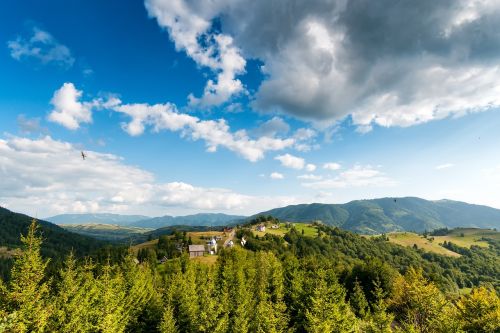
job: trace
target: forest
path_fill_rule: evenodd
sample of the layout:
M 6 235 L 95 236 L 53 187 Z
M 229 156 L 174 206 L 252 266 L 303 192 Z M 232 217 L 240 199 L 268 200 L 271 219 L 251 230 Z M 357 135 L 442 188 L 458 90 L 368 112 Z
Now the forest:
M 315 237 L 305 236 L 292 228 L 284 237 L 254 237 L 247 228 L 239 228 L 237 236 L 248 238 L 246 249 L 239 247 L 221 250 L 214 266 L 191 261 L 185 253 L 174 255 L 163 264 L 157 264 L 154 250 L 137 260 L 131 251 L 118 258 L 109 256 L 107 260 L 79 259 L 69 252 L 63 265 L 57 272 L 47 272 L 50 259 L 41 255 L 42 238 L 34 220 L 25 236 L 21 236 L 22 252 L 15 259 L 9 280 L 0 283 L 0 332 L 321 332 L 500 332 L 500 300 L 498 296 L 498 245 L 493 242 L 488 249 L 471 249 L 459 258 L 430 256 L 386 242 L 383 238 L 371 240 L 334 228 L 322 226 Z M 161 246 L 171 246 L 164 239 Z

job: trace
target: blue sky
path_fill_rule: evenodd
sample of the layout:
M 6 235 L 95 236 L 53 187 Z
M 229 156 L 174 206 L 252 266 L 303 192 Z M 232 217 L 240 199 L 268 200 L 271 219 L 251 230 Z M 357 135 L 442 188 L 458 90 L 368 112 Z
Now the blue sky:
M 65 212 L 102 212 L 179 215 L 200 212 L 219 212 L 249 214 L 288 204 L 315 202 L 340 203 L 351 200 L 389 196 L 417 196 L 429 199 L 446 198 L 500 207 L 500 156 L 499 151 L 500 61 L 500 6 L 493 1 L 457 1 L 403 6 L 391 0 L 374 3 L 317 0 L 293 6 L 286 1 L 225 1 L 196 2 L 184 0 L 106 1 L 5 1 L 0 4 L 0 143 L 0 206 L 42 217 Z M 86 151 L 87 159 L 81 160 L 80 151 Z

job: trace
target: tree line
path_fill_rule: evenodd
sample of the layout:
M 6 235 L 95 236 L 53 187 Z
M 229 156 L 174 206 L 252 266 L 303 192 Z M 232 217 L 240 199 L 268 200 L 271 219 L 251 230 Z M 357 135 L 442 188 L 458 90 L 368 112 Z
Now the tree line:
M 273 239 L 252 239 L 253 245 L 270 248 L 253 250 L 238 248 L 221 250 L 216 264 L 210 266 L 192 261 L 185 254 L 158 265 L 146 260 L 139 264 L 131 252 L 122 260 L 107 260 L 100 264 L 90 259 L 78 260 L 70 253 L 57 274 L 47 274 L 48 259 L 41 257 L 40 249 L 42 241 L 34 221 L 26 235 L 22 236 L 23 252 L 15 259 L 10 281 L 0 284 L 0 332 L 236 332 L 409 332 L 500 332 L 500 301 L 494 289 L 485 285 L 473 288 L 470 293 L 460 296 L 447 294 L 428 278 L 422 269 L 411 266 L 402 274 L 382 261 L 368 258 L 351 266 L 347 262 L 332 260 L 333 256 L 303 253 L 296 243 L 283 244 L 279 251 L 268 245 L 280 241 Z M 286 238 L 318 240 L 291 233 Z M 319 242 L 318 246 L 321 251 L 328 251 Z M 322 237 L 329 238 L 326 228 Z

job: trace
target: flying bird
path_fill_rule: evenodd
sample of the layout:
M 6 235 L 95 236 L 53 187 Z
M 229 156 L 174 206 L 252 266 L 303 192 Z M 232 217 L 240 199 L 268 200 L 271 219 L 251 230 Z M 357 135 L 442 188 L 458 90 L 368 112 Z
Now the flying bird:
M 87 156 L 83 151 L 81 151 L 81 155 L 83 160 L 85 160 Z

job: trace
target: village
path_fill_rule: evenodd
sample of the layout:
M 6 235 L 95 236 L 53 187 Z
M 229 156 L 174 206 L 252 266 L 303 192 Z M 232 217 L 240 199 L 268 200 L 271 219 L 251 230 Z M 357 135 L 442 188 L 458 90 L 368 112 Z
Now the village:
M 169 260 L 180 256 L 185 252 L 191 260 L 209 264 L 214 264 L 221 249 L 246 246 L 247 240 L 245 236 L 235 237 L 239 229 L 247 229 L 256 237 L 263 237 L 267 234 L 283 237 L 291 228 L 295 228 L 299 232 L 309 236 L 313 236 L 317 235 L 317 229 L 314 225 L 299 223 L 282 222 L 273 218 L 268 218 L 260 217 L 251 221 L 245 226 L 226 227 L 221 230 L 198 231 L 188 232 L 176 231 L 170 235 L 162 235 L 157 239 L 136 245 L 133 249 L 137 256 L 139 262 L 147 260 L 151 263 L 155 263 L 160 265 L 165 263 Z

